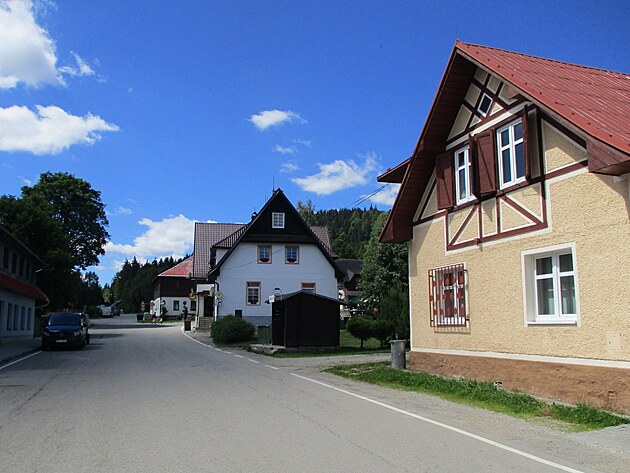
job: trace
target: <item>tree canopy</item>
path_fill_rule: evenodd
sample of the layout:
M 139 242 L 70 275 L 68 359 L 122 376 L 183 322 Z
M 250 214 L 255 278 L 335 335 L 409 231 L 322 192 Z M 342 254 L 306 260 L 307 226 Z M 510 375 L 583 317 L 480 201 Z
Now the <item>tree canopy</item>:
M 171 257 L 141 264 L 134 258 L 130 261 L 126 260 L 121 269 L 114 278 L 111 287 L 106 287 L 104 291 L 109 302 L 119 301 L 123 310 L 127 312 L 138 312 L 141 302 L 147 303 L 154 298 L 152 283 L 156 276 L 179 263 L 184 259 L 175 260 Z
M 27 186 L 23 187 L 21 197 L 6 195 L 0 196 L 0 223 L 20 240 L 44 262 L 44 266 L 38 274 L 38 286 L 49 296 L 51 309 L 79 307 L 81 288 L 86 280 L 82 278 L 79 270 L 98 262 L 98 257 L 104 253 L 104 246 L 109 236 L 106 230 L 108 223 L 103 204 L 100 199 L 100 192 L 94 190 L 88 182 L 66 173 L 48 173 L 41 174 L 39 181 L 31 187 Z M 89 278 L 89 284 L 93 284 L 95 274 Z
M 327 226 L 330 237 L 332 248 L 339 258 L 352 259 L 363 259 L 366 245 L 370 238 L 374 222 L 382 215 L 388 214 L 373 207 L 366 209 L 355 208 L 347 209 L 316 210 L 311 201 L 304 202 L 298 201 L 297 210 L 308 225 L 313 226 Z

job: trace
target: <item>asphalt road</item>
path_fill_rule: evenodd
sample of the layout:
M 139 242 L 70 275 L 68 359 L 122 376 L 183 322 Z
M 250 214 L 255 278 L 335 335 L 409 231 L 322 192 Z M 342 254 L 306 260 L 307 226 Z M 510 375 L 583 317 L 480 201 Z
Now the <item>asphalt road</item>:
M 434 398 L 355 383 L 322 373 L 318 365 L 331 359 L 288 360 L 271 358 L 236 350 L 218 350 L 182 333 L 180 325 L 146 325 L 135 323 L 135 316 L 125 316 L 98 321 L 92 329 L 92 343 L 82 351 L 42 352 L 0 371 L 0 472 L 461 472 L 629 471 L 630 457 L 610 446 L 617 442 L 605 442 L 607 436 L 625 443 L 630 438 L 625 427 L 596 434 L 568 434 L 508 417 L 442 401 Z

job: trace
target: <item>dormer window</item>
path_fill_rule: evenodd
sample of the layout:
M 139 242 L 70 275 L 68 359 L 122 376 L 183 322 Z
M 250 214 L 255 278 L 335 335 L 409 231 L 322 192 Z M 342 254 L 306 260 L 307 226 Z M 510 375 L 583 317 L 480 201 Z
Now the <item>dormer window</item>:
M 484 92 L 477 108 L 477 110 L 481 115 L 485 117 L 488 113 L 492 104 L 492 98 L 487 95 Z
M 276 229 L 284 229 L 285 225 L 285 214 L 280 212 L 273 212 L 272 215 L 272 228 Z

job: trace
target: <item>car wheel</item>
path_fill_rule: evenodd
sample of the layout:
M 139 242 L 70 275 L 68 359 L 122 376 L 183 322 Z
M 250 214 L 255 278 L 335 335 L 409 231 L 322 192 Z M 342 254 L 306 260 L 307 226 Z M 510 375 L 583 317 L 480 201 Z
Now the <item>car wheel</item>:
M 48 345 L 44 343 L 42 343 L 42 348 L 41 346 L 42 351 L 48 351 Z

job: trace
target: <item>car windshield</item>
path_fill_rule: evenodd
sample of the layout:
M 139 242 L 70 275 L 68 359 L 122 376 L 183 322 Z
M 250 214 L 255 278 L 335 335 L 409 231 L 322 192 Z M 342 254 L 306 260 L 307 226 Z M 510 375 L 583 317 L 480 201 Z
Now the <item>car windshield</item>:
M 79 314 L 73 313 L 57 313 L 55 314 L 51 314 L 49 318 L 48 325 L 80 325 Z

